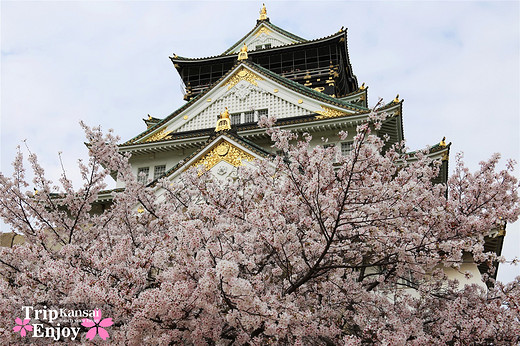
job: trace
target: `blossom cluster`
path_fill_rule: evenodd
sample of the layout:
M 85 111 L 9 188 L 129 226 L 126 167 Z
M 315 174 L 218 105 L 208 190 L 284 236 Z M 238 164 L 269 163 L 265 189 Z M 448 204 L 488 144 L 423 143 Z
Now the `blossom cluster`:
M 422 152 L 415 153 L 412 161 L 404 155 L 404 145 L 385 146 L 385 141 L 371 134 L 383 119 L 373 116 L 372 123 L 359 126 L 351 152 L 343 156 L 336 147 L 310 147 L 308 134 L 298 141 L 296 135 L 272 127 L 273 121 L 262 119 L 282 155 L 259 162 L 252 169 L 240 167 L 238 176 L 225 182 L 190 170 L 174 182 L 164 179 L 154 186 L 142 186 L 132 173 L 127 157 L 117 152 L 117 137 L 85 126 L 91 161 L 79 165 L 85 184 L 75 188 L 64 172 L 57 187 L 49 180 L 33 154 L 28 157 L 35 177 L 32 182 L 26 181 L 22 153 L 15 159 L 13 177 L 0 176 L 0 215 L 16 232 L 24 234 L 25 244 L 0 249 L 0 325 L 9 325 L 20 305 L 67 304 L 72 307 L 104 306 L 103 313 L 112 318 L 110 337 L 114 344 L 352 344 L 513 344 L 519 342 L 520 278 L 508 285 L 490 282 L 488 290 L 478 285 L 462 285 L 446 276 L 446 268 L 457 271 L 468 258 L 478 263 L 494 263 L 496 255 L 484 252 L 484 239 L 499 222 L 514 222 L 519 214 L 518 183 L 511 173 L 512 166 L 498 172 L 499 155 L 495 155 L 472 174 L 458 157 L 453 174 L 446 185 L 431 183 L 439 173 L 439 165 Z M 114 194 L 112 206 L 99 215 L 90 211 L 104 185 L 104 178 L 114 171 L 125 184 L 125 190 Z M 20 336 L 9 330 L 0 330 L 1 339 L 15 344 Z

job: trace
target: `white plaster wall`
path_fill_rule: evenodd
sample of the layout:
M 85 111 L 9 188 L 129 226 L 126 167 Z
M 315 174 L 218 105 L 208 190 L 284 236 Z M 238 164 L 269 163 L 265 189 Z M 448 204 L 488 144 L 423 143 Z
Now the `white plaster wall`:
M 166 172 L 188 156 L 192 154 L 197 148 L 190 148 L 192 149 L 179 150 L 164 152 L 154 153 L 143 155 L 133 155 L 130 160 L 130 163 L 132 167 L 132 171 L 136 177 L 137 175 L 138 169 L 142 167 L 149 167 L 149 181 L 153 180 L 154 171 L 154 167 L 160 165 L 166 165 Z M 124 188 L 124 183 L 118 180 L 116 184 L 116 188 Z

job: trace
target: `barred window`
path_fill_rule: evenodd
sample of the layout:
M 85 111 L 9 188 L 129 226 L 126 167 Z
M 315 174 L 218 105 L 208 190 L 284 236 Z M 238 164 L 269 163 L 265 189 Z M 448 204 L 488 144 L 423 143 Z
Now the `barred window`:
M 267 44 L 265 44 L 264 47 L 266 49 L 271 48 L 271 44 L 269 43 Z
M 164 175 L 166 166 L 164 165 L 154 166 L 154 180 L 155 180 L 159 178 Z
M 258 50 L 262 49 L 262 45 L 256 45 L 255 49 Z
M 349 141 L 351 142 L 342 142 L 341 145 L 341 151 L 342 155 L 346 155 L 351 151 L 353 146 L 353 142 Z
M 260 118 L 262 116 L 268 116 L 268 109 L 260 109 L 262 110 L 258 110 L 258 118 Z
M 148 180 L 149 174 L 149 167 L 140 167 L 142 168 L 138 168 L 137 181 L 143 184 L 146 184 Z
M 254 122 L 254 113 L 253 111 L 249 111 L 244 113 L 244 123 L 250 123 Z
M 230 117 L 231 125 L 236 125 L 240 124 L 240 122 L 241 114 L 239 113 L 234 113 L 233 115 L 232 113 Z

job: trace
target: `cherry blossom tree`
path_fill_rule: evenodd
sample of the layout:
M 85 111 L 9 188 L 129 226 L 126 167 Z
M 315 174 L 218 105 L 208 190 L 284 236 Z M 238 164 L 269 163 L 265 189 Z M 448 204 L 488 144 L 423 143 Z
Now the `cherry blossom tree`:
M 402 143 L 383 151 L 385 140 L 371 134 L 385 119 L 374 112 L 367 123 L 358 127 L 352 151 L 344 156 L 335 147 L 309 146 L 310 136 L 301 137 L 273 127 L 274 118 L 260 120 L 283 155 L 257 162 L 252 170 L 241 166 L 237 177 L 223 182 L 194 168 L 173 182 L 165 179 L 148 188 L 139 183 L 130 168 L 127 157 L 117 152 L 117 136 L 84 126 L 91 159 L 79 165 L 84 185 L 75 188 L 64 171 L 57 186 L 47 178 L 34 153 L 27 157 L 35 178 L 28 183 L 21 153 L 15 160 L 13 177 L 0 176 L 0 215 L 16 232 L 24 234 L 25 244 L 0 249 L 0 326 L 11 326 L 21 305 L 99 309 L 115 323 L 107 328 L 112 344 L 328 344 L 508 344 L 520 342 L 520 278 L 507 285 L 497 282 L 488 289 L 481 285 L 464 285 L 447 277 L 446 268 L 458 270 L 468 255 L 477 263 L 501 261 L 496 255 L 484 252 L 484 237 L 500 222 L 514 222 L 519 215 L 518 182 L 511 174 L 513 163 L 498 171 L 499 154 L 482 163 L 478 172 L 471 173 L 458 156 L 448 184 L 432 184 L 440 166 L 423 151 L 406 156 Z M 106 188 L 103 180 L 113 171 L 126 184 L 124 191 L 114 193 L 112 206 L 101 214 L 90 212 L 99 192 Z M 0 339 L 19 343 L 20 335 L 7 328 L 0 330 Z M 157 198 L 156 189 L 163 189 L 163 198 Z

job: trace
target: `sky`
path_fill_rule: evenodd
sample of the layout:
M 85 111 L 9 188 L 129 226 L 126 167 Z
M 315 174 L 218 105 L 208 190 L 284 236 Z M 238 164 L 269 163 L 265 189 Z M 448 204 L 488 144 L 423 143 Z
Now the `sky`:
M 180 78 L 168 57 L 176 54 L 187 57 L 218 56 L 254 27 L 262 2 L 256 1 L 1 1 L 0 5 L 1 24 L 0 97 L 0 171 L 9 174 L 17 145 L 27 146 L 38 155 L 51 180 L 57 181 L 61 171 L 58 155 L 60 151 L 69 177 L 79 183 L 76 160 L 88 156 L 79 122 L 114 130 L 124 141 L 146 129 L 142 119 L 150 115 L 163 119 L 183 104 Z M 266 7 L 272 23 L 306 39 L 315 39 L 335 33 L 343 26 L 348 29 L 348 47 L 354 74 L 369 87 L 369 104 L 373 106 L 380 97 L 389 102 L 398 94 L 405 100 L 403 106 L 404 132 L 408 147 L 413 150 L 438 143 L 444 135 L 451 144 L 452 161 L 456 152 L 463 152 L 466 163 L 473 170 L 497 151 L 508 159 L 520 160 L 520 2 L 514 1 L 267 1 Z M 503 254 L 509 260 L 520 255 L 520 222 L 508 225 Z M 520 273 L 520 267 L 501 265 L 498 278 L 507 283 Z M 8 226 L 0 224 L 4 232 Z M 518 166 L 515 175 L 520 177 Z

